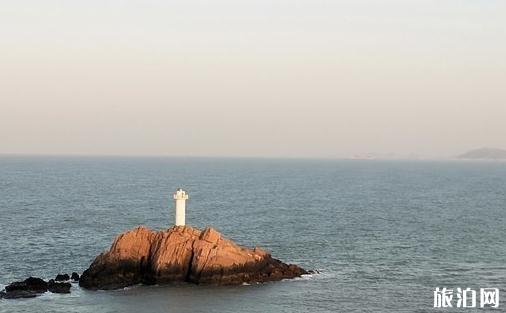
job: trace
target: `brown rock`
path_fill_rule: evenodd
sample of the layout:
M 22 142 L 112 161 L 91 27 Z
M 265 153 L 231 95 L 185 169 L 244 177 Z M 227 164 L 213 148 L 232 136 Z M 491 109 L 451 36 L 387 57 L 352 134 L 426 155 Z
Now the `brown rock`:
M 145 282 L 148 283 L 164 283 L 176 281 L 186 281 L 189 275 L 194 254 L 193 250 L 194 242 L 198 240 L 200 234 L 199 230 L 188 227 L 176 226 L 166 231 L 158 232 L 155 240 L 152 246 L 151 251 L 149 273 Z
M 150 248 L 156 233 L 151 231 L 145 227 L 137 227 L 136 229 L 127 232 L 120 235 L 116 238 L 108 252 L 100 254 L 80 278 L 79 285 L 86 288 L 95 289 L 116 289 L 132 285 L 142 283 L 145 272 L 148 268 L 148 260 L 150 256 Z
M 143 227 L 139 227 L 118 236 L 108 252 L 100 254 L 82 275 L 79 282 L 80 286 L 90 289 L 115 289 L 141 283 L 150 284 L 158 283 L 185 282 L 213 284 L 235 284 L 259 282 L 263 282 L 297 277 L 307 272 L 296 265 L 288 265 L 272 257 L 265 251 L 257 247 L 253 249 L 242 247 L 223 237 L 219 232 L 212 228 L 207 228 L 202 231 L 188 226 L 175 226 L 165 231 L 155 232 Z

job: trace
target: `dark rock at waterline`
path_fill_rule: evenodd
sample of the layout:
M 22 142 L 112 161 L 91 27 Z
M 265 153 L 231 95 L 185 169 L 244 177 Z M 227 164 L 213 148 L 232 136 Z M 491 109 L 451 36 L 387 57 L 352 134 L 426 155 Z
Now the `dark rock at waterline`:
M 0 298 L 10 299 L 23 298 L 29 298 L 34 297 L 48 290 L 48 283 L 41 279 L 33 277 L 29 277 L 23 281 L 14 282 L 5 287 L 5 292 L 0 293 Z
M 271 257 L 269 253 L 257 247 L 253 249 L 239 246 L 232 241 L 225 238 L 218 232 L 212 228 L 207 228 L 203 231 L 187 226 L 175 226 L 165 231 L 155 232 L 144 227 L 140 227 L 117 236 L 109 251 L 99 255 L 90 266 L 81 276 L 79 282 L 80 286 L 89 289 L 117 289 L 141 283 L 148 284 L 159 284 L 177 282 L 186 282 L 198 284 L 210 284 L 227 285 L 273 281 L 298 277 L 308 272 L 296 265 L 290 265 Z
M 42 293 L 46 291 L 47 291 L 47 282 L 46 282 L 40 278 L 30 277 L 22 281 L 14 282 L 5 287 L 6 293 L 19 290 L 26 291 L 30 291 Z
M 29 298 L 33 298 L 39 295 L 40 293 L 35 292 L 31 291 L 17 290 L 13 290 L 15 291 L 6 292 L 4 291 L 0 292 L 0 299 L 14 299 Z
M 71 280 L 75 282 L 78 282 L 80 278 L 79 274 L 75 272 L 72 272 L 71 276 Z
M 14 282 L 5 287 L 5 291 L 0 292 L 0 298 L 8 299 L 31 298 L 35 297 L 39 295 L 48 291 L 54 293 L 70 293 L 71 284 L 68 282 L 57 281 L 52 279 L 47 282 L 42 279 L 33 277 L 29 277 L 23 281 Z M 64 280 L 70 280 L 67 274 L 63 275 L 58 275 L 57 278 Z
M 52 279 L 47 283 L 48 292 L 49 291 L 53 293 L 70 293 L 71 284 L 67 282 L 58 282 Z
M 70 278 L 68 274 L 58 274 L 54 280 L 57 281 L 66 281 L 70 280 Z

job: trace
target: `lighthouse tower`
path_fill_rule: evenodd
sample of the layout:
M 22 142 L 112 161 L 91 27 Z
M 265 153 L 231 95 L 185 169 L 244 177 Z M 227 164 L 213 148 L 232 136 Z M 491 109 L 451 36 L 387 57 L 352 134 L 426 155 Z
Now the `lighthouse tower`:
M 185 191 L 180 188 L 178 188 L 174 194 L 173 196 L 175 203 L 175 225 L 178 226 L 184 226 L 185 224 L 185 212 L 186 200 L 188 199 L 188 195 Z

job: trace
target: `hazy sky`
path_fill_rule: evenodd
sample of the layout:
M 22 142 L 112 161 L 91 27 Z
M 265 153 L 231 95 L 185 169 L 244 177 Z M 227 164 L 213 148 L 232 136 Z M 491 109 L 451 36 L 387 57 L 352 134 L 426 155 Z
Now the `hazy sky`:
M 106 1 L 0 0 L 0 153 L 168 155 L 217 156 L 340 157 L 369 153 L 419 154 L 445 156 L 484 146 L 506 148 L 506 0 L 256 0 Z

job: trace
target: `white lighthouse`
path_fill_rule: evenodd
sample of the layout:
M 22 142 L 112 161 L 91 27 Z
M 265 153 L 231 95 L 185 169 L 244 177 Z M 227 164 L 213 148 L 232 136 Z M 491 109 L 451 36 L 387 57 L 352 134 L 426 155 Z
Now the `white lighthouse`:
M 185 224 L 185 214 L 186 200 L 188 199 L 188 195 L 185 191 L 180 188 L 178 188 L 174 194 L 173 196 L 175 203 L 175 225 L 178 226 L 184 226 Z

